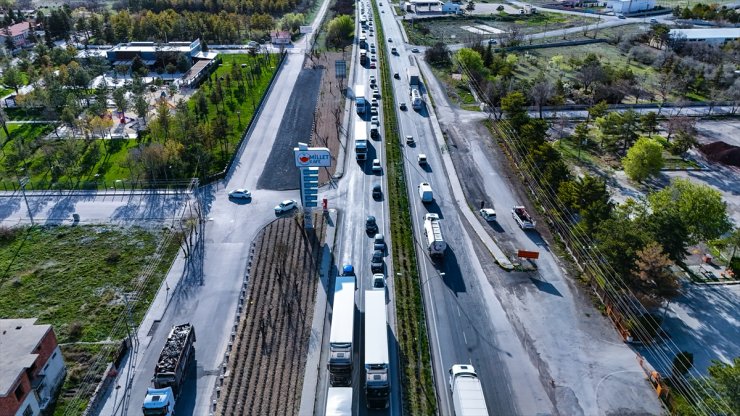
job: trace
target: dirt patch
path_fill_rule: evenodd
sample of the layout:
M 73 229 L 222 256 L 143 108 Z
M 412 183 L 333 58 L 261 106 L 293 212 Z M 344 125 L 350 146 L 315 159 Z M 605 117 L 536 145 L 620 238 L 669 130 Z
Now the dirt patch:
M 700 151 L 710 160 L 732 166 L 740 167 L 740 147 L 728 144 L 722 141 L 719 141 L 711 143 L 699 147 Z
M 347 79 L 340 80 L 336 78 L 335 62 L 339 60 L 345 60 L 349 65 L 351 56 L 349 52 L 322 52 L 319 57 L 314 57 L 306 61 L 306 67 L 323 68 L 320 89 L 311 132 L 311 145 L 329 148 L 332 156 L 332 166 L 320 171 L 319 180 L 322 184 L 328 182 L 336 169 L 337 158 L 340 146 L 340 138 L 344 131 L 342 125 L 344 114 L 345 98 L 341 89 L 346 87 Z
M 277 415 L 298 414 L 301 393 L 317 286 L 319 282 L 319 266 L 325 226 L 323 216 L 317 214 L 314 221 L 315 230 L 307 233 L 295 218 L 286 218 L 277 220 L 268 225 L 256 239 L 255 252 L 242 314 L 230 353 L 229 368 L 224 381 L 216 411 L 218 415 L 270 414 Z

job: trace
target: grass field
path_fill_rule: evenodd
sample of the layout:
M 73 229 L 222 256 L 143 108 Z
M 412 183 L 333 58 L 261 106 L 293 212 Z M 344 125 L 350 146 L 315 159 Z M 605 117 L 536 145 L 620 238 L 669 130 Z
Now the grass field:
M 598 19 L 582 16 L 551 13 L 540 13 L 533 15 L 507 15 L 502 17 L 498 15 L 484 16 L 479 15 L 460 17 L 449 17 L 437 19 L 402 20 L 409 38 L 409 43 L 414 44 L 431 46 L 438 42 L 449 44 L 462 43 L 497 37 L 500 35 L 490 34 L 486 35 L 473 33 L 462 27 L 484 25 L 505 31 L 509 31 L 513 26 L 518 26 L 523 34 L 535 33 L 584 25 L 594 23 Z
M 94 357 L 99 353 L 111 354 L 113 344 L 125 336 L 125 326 L 116 326 L 116 321 L 124 315 L 127 299 L 131 306 L 134 322 L 140 321 L 169 267 L 179 247 L 178 241 L 171 232 L 160 229 L 151 230 L 137 227 L 123 229 L 107 226 L 79 226 L 75 227 L 40 227 L 11 229 L 3 228 L 0 236 L 0 318 L 38 318 L 38 323 L 47 323 L 53 326 L 69 368 L 68 376 L 62 394 L 68 394 L 81 386 L 82 379 Z M 154 268 L 151 276 L 145 273 L 146 266 L 153 262 Z

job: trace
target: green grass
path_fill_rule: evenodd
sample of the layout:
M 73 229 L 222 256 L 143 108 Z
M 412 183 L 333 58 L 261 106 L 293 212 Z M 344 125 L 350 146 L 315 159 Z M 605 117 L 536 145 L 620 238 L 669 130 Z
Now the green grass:
M 6 108 L 5 110 L 10 120 L 15 121 L 45 120 L 41 109 L 26 109 L 19 107 L 14 108 Z
M 664 157 L 664 170 L 692 170 L 700 168 L 699 164 L 693 161 L 675 157 L 671 155 L 665 154 Z
M 14 90 L 9 88 L 0 87 L 0 97 L 4 97 L 13 93 L 14 93 Z
M 180 246 L 169 230 L 152 230 L 136 227 L 122 229 L 110 226 L 59 226 L 10 229 L 2 227 L 0 235 L 0 318 L 38 318 L 38 323 L 52 324 L 69 368 L 61 396 L 70 395 L 78 388 L 89 388 L 95 384 L 94 380 L 81 385 L 83 376 L 98 354 L 105 354 L 107 364 L 121 339 L 125 336 L 125 327 L 114 328 L 115 323 L 125 312 L 125 293 L 132 308 L 133 321 L 140 322 Z M 153 262 L 154 270 L 150 277 L 145 274 L 146 267 Z M 63 399 L 55 414 L 61 414 L 67 402 Z M 81 406 L 86 405 L 89 395 L 85 395 Z
M 414 415 L 436 415 L 436 400 L 426 328 L 425 314 L 417 265 L 412 224 L 403 164 L 404 162 L 393 97 L 392 80 L 385 47 L 379 44 L 380 80 L 382 89 L 385 141 L 386 173 L 388 185 L 388 199 L 390 214 L 391 235 L 394 242 L 392 251 L 394 270 L 396 276 L 394 288 L 397 322 L 399 334 L 401 378 L 403 393 L 403 414 Z M 376 3 L 371 1 L 378 28 L 378 39 L 385 39 L 383 30 Z

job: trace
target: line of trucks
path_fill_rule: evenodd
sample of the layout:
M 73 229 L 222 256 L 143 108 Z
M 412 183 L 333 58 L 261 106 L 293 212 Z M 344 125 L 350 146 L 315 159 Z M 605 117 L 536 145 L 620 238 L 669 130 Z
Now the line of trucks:
M 328 364 L 330 387 L 328 391 L 325 414 L 329 416 L 352 415 L 352 392 L 354 336 L 356 278 L 353 266 L 345 265 L 341 276 L 335 278 L 329 346 L 330 350 Z M 390 392 L 389 363 L 389 350 L 387 330 L 387 319 L 384 288 L 365 291 L 365 312 L 364 355 L 365 391 L 367 407 L 373 409 L 388 409 Z
M 178 397 L 186 380 L 189 366 L 195 354 L 194 344 L 196 340 L 193 324 L 188 323 L 180 325 L 174 325 L 170 332 L 156 364 L 152 381 L 153 387 L 148 388 L 142 407 L 143 414 L 149 416 L 173 416 L 175 412 L 175 404 Z

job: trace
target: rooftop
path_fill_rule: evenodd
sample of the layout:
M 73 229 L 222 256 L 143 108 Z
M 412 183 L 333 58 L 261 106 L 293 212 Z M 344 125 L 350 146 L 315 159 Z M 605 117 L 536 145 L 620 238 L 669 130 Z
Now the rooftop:
M 166 43 L 144 42 L 138 42 L 122 43 L 117 45 L 109 50 L 113 52 L 152 52 L 150 53 L 159 52 L 174 52 L 189 53 L 196 46 L 195 43 L 199 43 L 199 39 L 193 42 L 172 42 Z
M 29 22 L 22 22 L 10 26 L 8 27 L 7 28 L 10 33 L 10 35 L 14 37 L 20 35 L 24 32 L 29 30 Z M 0 30 L 0 35 L 5 35 L 5 31 L 4 28 L 1 32 Z
M 21 373 L 32 365 L 36 359 L 38 354 L 31 353 L 51 328 L 49 324 L 34 325 L 36 318 L 28 319 L 0 319 L 0 370 L 0 397 L 7 396 Z
M 686 37 L 687 40 L 698 39 L 736 39 L 740 38 L 740 28 L 702 28 L 698 29 L 670 29 L 670 35 L 674 36 L 678 34 Z

